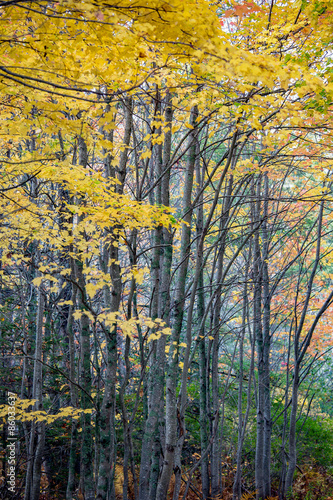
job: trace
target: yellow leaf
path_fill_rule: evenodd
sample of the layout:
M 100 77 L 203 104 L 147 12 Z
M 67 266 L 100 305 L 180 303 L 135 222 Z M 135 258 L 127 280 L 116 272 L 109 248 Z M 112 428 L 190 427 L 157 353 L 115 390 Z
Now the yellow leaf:
M 150 158 L 151 158 L 152 152 L 149 150 L 146 151 L 141 154 L 141 159 Z

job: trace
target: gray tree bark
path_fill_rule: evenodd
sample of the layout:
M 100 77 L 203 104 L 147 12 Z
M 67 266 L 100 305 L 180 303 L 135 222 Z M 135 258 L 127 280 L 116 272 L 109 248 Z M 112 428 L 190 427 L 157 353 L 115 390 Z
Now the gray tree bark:
M 107 347 L 105 385 L 103 399 L 100 412 L 100 457 L 98 473 L 97 494 L 96 499 L 101 500 L 108 500 L 115 497 L 114 484 L 116 443 L 115 436 L 115 413 L 117 362 L 117 325 L 109 329 L 104 328 Z M 104 302 L 108 312 L 117 312 L 120 306 L 122 286 L 121 269 L 119 264 L 118 233 L 113 233 L 110 249 L 104 247 L 101 262 L 103 271 L 110 273 L 112 288 L 111 293 L 108 287 L 104 287 Z M 121 155 L 118 167 L 113 170 L 110 155 L 105 163 L 105 176 L 116 176 L 120 182 L 116 186 L 116 193 L 123 194 L 128 157 L 133 120 L 132 115 L 132 98 L 126 98 L 124 102 L 124 136 L 123 140 L 124 150 Z M 107 265 L 111 262 L 110 267 Z
M 264 498 L 271 496 L 271 476 L 270 472 L 271 452 L 271 439 L 272 429 L 271 412 L 270 389 L 270 307 L 271 298 L 268 269 L 269 251 L 268 212 L 269 182 L 267 172 L 264 175 L 264 197 L 263 218 L 262 229 L 263 249 L 262 270 L 263 276 L 263 358 L 264 370 L 263 381 L 264 403 L 263 407 L 264 425 L 263 463 L 263 469 L 264 483 L 263 488 Z
M 257 432 L 256 443 L 255 466 L 255 476 L 256 492 L 257 499 L 264 500 L 264 468 L 263 464 L 264 456 L 264 371 L 263 344 L 262 319 L 261 315 L 262 295 L 262 260 L 260 248 L 260 233 L 259 229 L 261 209 L 261 176 L 258 177 L 257 184 L 257 189 L 254 208 L 254 223 L 257 227 L 254 238 L 253 274 L 254 284 L 254 304 L 253 325 L 257 348 L 258 393 L 257 394 Z
M 74 382 L 76 377 L 75 372 L 75 350 L 73 326 L 73 314 L 76 302 L 77 289 L 74 285 L 72 288 L 72 300 L 73 304 L 70 308 L 67 326 L 67 332 L 69 340 L 69 372 L 70 384 L 71 406 L 76 408 L 78 405 L 77 387 L 71 382 Z M 73 500 L 73 496 L 75 489 L 75 470 L 77 459 L 77 447 L 78 443 L 77 422 L 73 418 L 71 432 L 71 440 L 70 449 L 68 478 L 66 492 L 66 500 Z M 74 264 L 72 261 L 72 277 L 75 282 L 74 269 Z
M 148 417 L 146 421 L 145 430 L 142 444 L 139 495 L 139 500 L 155 499 L 158 486 L 160 455 L 161 447 L 165 445 L 160 442 L 160 429 L 164 408 L 163 400 L 160 394 L 164 394 L 165 376 L 165 356 L 166 338 L 163 334 L 158 340 L 153 341 L 149 382 Z M 152 262 L 153 288 L 152 315 L 153 319 L 161 317 L 169 327 L 170 291 L 170 281 L 172 257 L 172 235 L 168 228 L 158 227 L 154 233 L 154 250 Z M 164 142 L 163 155 L 161 146 L 156 148 L 154 152 L 157 181 L 155 197 L 158 204 L 169 207 L 169 186 L 170 176 L 169 165 L 171 146 L 171 136 L 172 107 L 170 95 L 167 93 L 165 115 L 165 120 L 170 129 L 166 133 Z M 154 116 L 161 114 L 159 94 L 157 92 L 157 102 Z
M 243 417 L 243 389 L 244 367 L 244 342 L 248 312 L 248 286 L 249 268 L 251 257 L 251 240 L 250 242 L 248 258 L 246 257 L 245 265 L 244 280 L 243 298 L 242 321 L 239 349 L 239 360 L 240 364 L 239 373 L 238 404 L 238 438 L 236 460 L 236 470 L 233 487 L 233 500 L 241 500 L 242 490 L 241 486 L 242 470 L 242 453 L 248 418 L 251 405 L 251 381 L 253 376 L 254 366 L 254 344 L 251 340 L 251 361 L 248 379 L 247 396 L 245 415 Z
M 176 390 L 179 348 L 179 342 L 182 326 L 184 310 L 185 290 L 186 279 L 190 249 L 191 222 L 193 209 L 191 203 L 196 153 L 196 119 L 198 115 L 198 110 L 196 106 L 191 110 L 190 123 L 193 128 L 189 135 L 188 154 L 186 169 L 183 202 L 184 223 L 182 227 L 180 259 L 180 264 L 177 279 L 177 285 L 174 310 L 174 322 L 166 377 L 166 394 L 165 427 L 166 431 L 165 444 L 165 450 L 161 475 L 158 483 L 156 497 L 157 500 L 166 500 L 169 485 L 174 466 L 175 454 L 177 443 L 177 411 Z M 179 435 L 183 433 L 182 423 L 179 419 Z M 175 475 L 180 474 L 180 471 L 175 470 Z
M 205 454 L 209 442 L 208 429 L 209 422 L 207 413 L 208 403 L 208 397 L 206 373 L 207 373 L 207 363 L 206 346 L 204 332 L 204 326 L 198 334 L 202 337 L 199 342 L 199 358 L 200 388 L 200 419 L 201 461 L 201 476 L 203 500 L 205 500 L 209 497 L 210 489 L 209 458 L 207 453 Z M 197 259 L 200 254 L 199 242 L 202 236 L 203 230 L 203 194 L 202 189 L 204 173 L 200 172 L 200 164 L 197 160 L 196 167 L 196 180 L 198 188 L 201 192 L 198 201 L 197 217 L 196 222 L 197 250 Z M 200 272 L 198 282 L 197 314 L 199 325 L 203 318 L 205 311 L 204 288 L 203 263 L 201 260 L 200 265 Z
M 45 297 L 40 287 L 38 293 L 38 303 L 36 327 L 35 350 L 35 355 L 33 381 L 33 399 L 37 400 L 35 404 L 34 410 L 39 411 L 43 410 L 43 386 L 42 363 L 41 364 L 42 356 L 43 324 Z M 41 471 L 42 461 L 45 443 L 45 423 L 37 421 L 32 427 L 30 440 L 30 451 L 34 449 L 35 431 L 36 429 L 37 437 L 37 442 L 31 467 L 29 473 L 33 473 L 30 479 L 27 470 L 27 476 L 31 483 L 30 500 L 38 500 L 40 492 Z

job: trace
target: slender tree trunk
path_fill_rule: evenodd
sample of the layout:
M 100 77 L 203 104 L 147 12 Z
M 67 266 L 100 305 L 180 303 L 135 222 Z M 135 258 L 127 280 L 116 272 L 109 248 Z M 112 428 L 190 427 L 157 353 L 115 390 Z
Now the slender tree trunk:
M 279 493 L 279 499 L 281 500 L 284 498 L 285 486 L 286 474 L 287 470 L 286 449 L 286 440 L 288 425 L 288 413 L 287 413 L 289 402 L 289 396 L 290 374 L 290 364 L 291 342 L 291 335 L 293 324 L 292 322 L 290 326 L 288 344 L 287 367 L 286 379 L 285 398 L 284 407 L 283 426 L 281 442 L 281 459 L 282 465 L 280 474 Z
M 201 460 L 201 476 L 203 500 L 208 499 L 210 487 L 209 466 L 209 457 L 207 453 L 205 454 L 209 442 L 208 433 L 208 414 L 207 416 L 208 397 L 206 380 L 207 364 L 206 348 L 204 332 L 204 325 L 199 334 L 202 338 L 199 342 L 199 362 L 200 384 L 200 420 Z M 203 263 L 201 260 L 198 283 L 197 302 L 197 312 L 199 325 L 203 318 L 205 311 L 204 288 Z M 198 202 L 196 225 L 197 245 L 197 257 L 198 259 L 199 242 L 202 236 L 203 230 L 203 192 L 201 192 Z M 200 171 L 200 162 L 196 161 L 196 180 L 199 190 L 201 190 L 204 175 Z
M 233 182 L 233 177 L 231 176 L 225 191 L 226 196 L 222 208 L 220 228 L 221 239 L 218 254 L 216 281 L 218 287 L 216 300 L 214 306 L 214 317 L 213 321 L 214 331 L 212 349 L 211 383 L 212 391 L 212 425 L 216 430 L 213 438 L 211 456 L 211 495 L 213 498 L 220 494 L 222 485 L 221 482 L 220 465 L 221 461 L 221 436 L 219 423 L 219 383 L 218 364 L 220 337 L 220 322 L 222 302 L 221 297 L 222 291 L 223 269 L 223 265 L 226 242 L 226 238 L 232 190 Z M 231 149 L 228 162 L 231 162 L 233 150 Z
M 35 434 L 35 422 L 30 423 L 25 422 L 23 423 L 27 450 L 27 467 L 25 483 L 25 487 L 24 500 L 30 500 L 30 496 L 32 477 L 35 444 L 32 438 Z M 29 343 L 33 344 L 32 339 L 33 335 L 36 336 L 36 321 L 37 317 L 36 300 L 36 296 L 35 287 L 31 284 L 31 288 L 30 299 L 27 305 L 27 319 L 29 336 L 25 342 L 25 353 L 32 355 L 29 350 Z M 22 387 L 22 391 L 27 391 L 22 393 L 22 399 L 27 398 L 32 398 L 33 396 L 31 384 L 31 379 L 33 382 L 33 376 L 31 376 L 32 367 L 27 357 L 26 360 L 26 370 L 27 388 Z M 32 265 L 31 267 L 29 279 L 32 281 L 35 276 L 35 272 Z M 34 243 L 31 246 L 31 254 L 36 251 Z M 34 331 L 33 329 L 33 325 L 35 325 Z
M 238 404 L 238 437 L 236 461 L 236 473 L 234 478 L 233 491 L 233 500 L 240 499 L 242 493 L 241 489 L 242 467 L 242 453 L 245 434 L 247 421 L 251 402 L 250 398 L 251 394 L 251 378 L 253 369 L 254 353 L 254 348 L 251 349 L 251 365 L 248 382 L 247 397 L 247 404 L 245 414 L 243 417 L 243 389 L 244 367 L 244 342 L 246 326 L 248 305 L 248 281 L 250 257 L 251 251 L 249 251 L 249 256 L 246 260 L 245 265 L 244 279 L 243 298 L 242 321 L 239 349 L 239 360 L 240 364 L 239 373 Z
M 299 375 L 299 364 L 296 362 L 294 369 L 294 376 L 292 390 L 292 401 L 290 418 L 289 429 L 289 462 L 286 476 L 285 485 L 285 495 L 287 496 L 292 493 L 292 488 L 293 478 L 296 467 L 297 460 L 296 437 L 297 408 L 298 404 Z
M 73 314 L 76 302 L 77 288 L 73 285 L 72 294 L 72 304 L 70 308 L 67 326 L 67 331 L 69 342 L 69 372 L 70 384 L 71 406 L 77 407 L 78 403 L 77 393 L 77 389 L 73 382 L 75 382 L 75 348 L 73 326 Z M 66 500 L 73 500 L 73 496 L 75 489 L 75 471 L 77 460 L 77 444 L 78 438 L 77 427 L 77 423 L 76 419 L 73 419 L 71 429 L 71 438 L 69 458 L 67 489 L 66 490 Z M 74 266 L 72 262 L 72 274 L 74 279 Z
M 160 457 L 160 453 L 162 446 L 160 442 L 160 428 L 162 421 L 164 406 L 161 396 L 164 392 L 165 378 L 165 353 L 166 339 L 164 335 L 154 342 L 148 383 L 149 387 L 148 416 L 146 423 L 141 455 L 140 479 L 139 500 L 155 500 L 158 484 Z M 172 258 L 171 235 L 167 228 L 158 227 L 154 233 L 154 249 L 152 262 L 153 292 L 151 311 L 153 319 L 159 316 L 165 320 L 169 325 L 170 283 L 171 264 Z M 154 149 L 154 153 L 157 182 L 155 196 L 156 204 L 169 206 L 169 185 L 170 175 L 168 165 L 170 157 L 171 143 L 171 130 L 172 110 L 170 96 L 167 94 L 165 116 L 166 122 L 170 124 L 170 129 L 166 134 L 162 156 L 162 146 L 158 145 Z M 158 91 L 156 97 L 156 105 L 154 116 L 160 116 L 161 110 L 161 101 Z
M 185 290 L 186 279 L 190 249 L 191 222 L 193 209 L 191 203 L 196 153 L 196 119 L 198 115 L 198 110 L 196 106 L 191 110 L 190 123 L 193 128 L 189 137 L 188 156 L 185 181 L 183 202 L 184 222 L 182 229 L 180 259 L 180 265 L 178 274 L 176 294 L 174 310 L 174 323 L 169 354 L 166 379 L 166 407 L 165 420 L 166 434 L 165 451 L 162 470 L 157 489 L 156 500 L 165 500 L 167 495 L 171 476 L 174 468 L 175 453 L 177 442 L 177 409 L 176 392 L 179 346 L 178 347 L 182 326 L 184 310 Z M 179 425 L 179 434 L 183 433 L 180 420 Z M 179 477 L 180 471 L 175 470 L 175 475 Z
M 254 325 L 254 332 L 257 348 L 258 391 L 257 402 L 257 431 L 256 444 L 255 467 L 255 478 L 257 495 L 257 499 L 264 500 L 264 467 L 263 463 L 264 457 L 264 383 L 265 385 L 264 372 L 263 342 L 261 311 L 262 291 L 262 264 L 260 248 L 260 237 L 259 226 L 261 206 L 261 177 L 259 176 L 257 183 L 257 190 L 254 211 L 254 224 L 258 226 L 254 238 L 254 260 L 253 264 L 254 286 L 254 313 L 253 317 Z
M 131 341 L 128 335 L 125 340 L 125 348 L 124 357 L 126 370 L 124 378 L 122 382 L 121 387 L 119 393 L 119 398 L 122 415 L 123 425 L 123 435 L 124 447 L 123 468 L 124 477 L 123 488 L 123 500 L 128 500 L 128 493 L 129 481 L 128 470 L 130 451 L 130 445 L 128 437 L 129 430 L 128 421 L 128 416 L 125 404 L 124 397 L 125 391 L 129 380 L 130 374 L 130 364 L 129 359 L 130 347 Z
M 117 327 L 116 325 L 109 331 L 105 330 L 107 345 L 107 365 L 105 379 L 105 385 L 103 399 L 100 414 L 100 460 L 98 478 L 97 499 L 103 500 L 107 499 L 114 490 L 115 452 L 115 401 L 116 393 L 115 393 L 117 369 Z M 105 288 L 105 302 L 109 311 L 114 312 L 119 310 L 121 295 L 121 282 L 120 267 L 118 264 L 118 247 L 113 245 L 110 252 L 111 266 L 110 272 L 112 283 L 112 295 L 108 288 Z
M 76 276 L 79 287 L 78 300 L 78 307 L 83 313 L 80 320 L 80 340 L 81 356 L 80 379 L 80 384 L 82 388 L 81 395 L 81 405 L 82 409 L 87 409 L 91 408 L 91 402 L 90 398 L 91 392 L 91 372 L 90 349 L 90 325 L 88 316 L 84 312 L 86 308 L 85 282 L 83 272 L 83 264 L 77 260 L 76 265 Z M 86 500 L 93 500 L 95 496 L 94 490 L 93 467 L 92 434 L 91 417 L 89 413 L 84 413 L 82 417 L 82 437 L 81 450 L 80 467 L 81 487 Z
M 85 278 L 83 272 L 83 262 L 78 259 L 75 262 L 75 274 L 78 287 L 78 307 L 82 314 L 80 320 L 80 352 L 81 358 L 80 375 L 79 380 L 82 388 L 81 393 L 81 405 L 82 409 L 91 409 L 91 364 L 90 357 L 91 353 L 90 348 L 90 324 L 88 316 L 84 313 L 87 309 L 87 297 L 85 287 Z M 93 500 L 95 497 L 93 471 L 92 433 L 91 416 L 89 413 L 83 413 L 82 420 L 82 435 L 80 465 L 80 477 L 81 487 L 85 500 Z M 82 137 L 78 137 L 79 164 L 86 168 L 88 161 L 88 152 L 86 143 Z
M 212 410 L 211 414 L 212 422 L 212 427 L 216 429 L 213 438 L 211 454 L 211 495 L 213 499 L 219 494 L 220 486 L 219 474 L 221 457 L 220 454 L 220 449 L 219 402 L 219 386 L 218 363 L 218 358 L 220 338 L 220 329 L 221 299 L 219 291 L 217 298 L 214 308 L 214 338 L 212 346 L 211 378 L 212 398 Z M 221 248 L 218 260 L 217 283 L 221 283 L 222 277 L 223 256 Z
M 97 500 L 104 500 L 114 498 L 115 494 L 114 487 L 115 461 L 116 457 L 115 414 L 116 392 L 117 362 L 117 324 L 109 330 L 104 329 L 106 337 L 107 351 L 106 362 L 107 362 L 104 393 L 100 414 L 100 458 L 97 489 Z M 104 273 L 108 271 L 108 262 L 111 261 L 110 270 L 110 274 L 112 285 L 112 289 L 111 294 L 108 287 L 104 287 L 104 300 L 107 310 L 112 313 L 119 311 L 122 290 L 121 269 L 119 264 L 118 233 L 112 234 L 113 240 L 109 250 L 105 248 L 102 265 Z M 105 172 L 107 176 L 112 176 L 117 175 L 119 182 L 116 186 L 116 190 L 118 194 L 123 194 L 128 156 L 128 152 L 132 130 L 132 98 L 126 98 L 124 104 L 124 117 L 125 121 L 123 142 L 124 144 L 124 150 L 121 154 L 118 168 L 114 171 L 110 162 L 111 158 L 109 156 L 105 165 Z
M 323 305 L 317 313 L 315 318 L 304 339 L 301 342 L 301 335 L 304 325 L 312 293 L 313 285 L 319 264 L 321 255 L 321 248 L 322 228 L 324 205 L 324 199 L 321 202 L 318 218 L 316 245 L 316 256 L 308 282 L 307 291 L 300 319 L 296 328 L 294 342 L 294 367 L 291 411 L 289 429 L 289 461 L 285 483 L 285 495 L 292 495 L 292 488 L 293 478 L 297 463 L 296 434 L 297 409 L 298 401 L 298 394 L 300 382 L 299 377 L 302 362 L 305 354 L 310 344 L 314 330 L 320 318 L 332 302 L 333 292 L 331 292 Z
M 264 207 L 262 228 L 263 240 L 263 257 L 262 261 L 263 275 L 263 356 L 264 372 L 263 379 L 264 404 L 263 408 L 264 424 L 263 466 L 264 484 L 264 498 L 271 496 L 270 460 L 271 462 L 271 439 L 272 429 L 271 412 L 270 389 L 270 299 L 270 292 L 268 268 L 269 250 L 268 217 L 268 208 L 269 186 L 268 176 L 266 172 L 264 175 Z
M 44 314 L 44 295 L 40 287 L 38 294 L 38 303 L 36 327 L 35 354 L 33 384 L 33 399 L 37 399 L 35 406 L 35 411 L 43 411 L 43 387 L 42 364 L 40 360 L 42 359 L 43 322 Z M 34 457 L 32 471 L 32 478 L 31 485 L 30 500 L 38 500 L 40 493 L 41 470 L 45 441 L 45 422 L 37 422 L 34 427 L 36 429 L 37 437 L 37 444 L 34 453 Z M 35 440 L 35 435 L 31 432 L 31 441 Z M 30 448 L 33 449 L 33 443 Z

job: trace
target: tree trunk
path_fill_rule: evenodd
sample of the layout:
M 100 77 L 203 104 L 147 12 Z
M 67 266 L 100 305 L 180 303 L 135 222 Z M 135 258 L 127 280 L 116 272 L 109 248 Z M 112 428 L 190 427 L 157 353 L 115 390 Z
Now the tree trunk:
M 248 287 L 249 265 L 251 257 L 251 243 L 250 241 L 249 255 L 245 262 L 244 283 L 243 296 L 242 325 L 239 349 L 239 360 L 240 364 L 239 373 L 238 404 L 238 438 L 236 460 L 236 470 L 233 487 L 233 500 L 241 500 L 242 491 L 241 487 L 242 469 L 242 453 L 248 417 L 251 405 L 251 379 L 253 375 L 254 365 L 254 346 L 252 341 L 251 344 L 251 363 L 248 381 L 247 396 L 247 404 L 244 417 L 243 414 L 243 389 L 244 367 L 244 342 L 247 319 L 248 307 Z
M 105 386 L 102 404 L 100 414 L 100 459 L 98 476 L 97 495 L 97 500 L 105 500 L 114 497 L 114 482 L 116 451 L 115 420 L 116 387 L 117 367 L 117 324 L 109 330 L 105 327 L 106 342 L 107 346 Z M 107 311 L 113 313 L 119 311 L 122 290 L 121 269 L 119 263 L 119 259 L 118 242 L 119 238 L 118 233 L 112 233 L 112 243 L 109 250 L 105 247 L 102 262 L 102 268 L 104 272 L 108 272 L 108 262 L 111 261 L 110 270 L 110 274 L 112 285 L 112 289 L 111 294 L 107 285 L 104 289 L 104 300 Z M 124 117 L 125 121 L 123 142 L 125 149 L 121 154 L 118 168 L 116 174 L 120 182 L 116 186 L 116 190 L 118 194 L 123 194 L 128 156 L 128 151 L 132 130 L 132 98 L 126 98 L 124 104 Z M 105 165 L 105 171 L 106 175 L 115 175 L 109 160 Z
M 206 346 L 204 333 L 205 329 L 203 324 L 202 330 L 197 333 L 202 337 L 199 342 L 199 363 L 200 385 L 200 423 L 201 465 L 201 476 L 203 500 L 208 499 L 210 487 L 209 466 L 209 457 L 207 453 L 205 454 L 209 442 L 208 433 L 208 417 L 207 413 L 208 401 L 208 396 L 206 378 L 207 367 Z M 205 311 L 204 288 L 203 263 L 201 259 L 200 266 L 200 273 L 199 273 L 197 298 L 198 302 L 197 306 L 198 324 L 202 321 Z M 198 200 L 199 203 L 197 211 L 196 227 L 197 243 L 197 257 L 198 259 L 199 242 L 203 232 L 203 194 L 202 191 Z M 200 162 L 196 161 L 196 180 L 199 190 L 201 190 L 204 174 L 200 172 Z
M 254 254 L 253 265 L 254 287 L 254 313 L 253 317 L 254 327 L 254 335 L 256 340 L 257 350 L 258 389 L 257 400 L 257 432 L 256 443 L 255 466 L 255 479 L 257 495 L 257 499 L 264 500 L 264 407 L 264 383 L 265 385 L 264 373 L 263 340 L 261 312 L 262 292 L 262 262 L 260 248 L 260 233 L 259 229 L 261 205 L 261 177 L 259 176 L 257 183 L 257 190 L 254 209 L 254 223 L 257 227 L 254 239 Z
M 155 500 L 158 484 L 161 445 L 160 440 L 160 428 L 162 421 L 164 405 L 160 394 L 164 394 L 165 376 L 165 353 L 166 339 L 163 334 L 159 339 L 154 341 L 152 352 L 148 384 L 149 388 L 148 411 L 148 417 L 146 422 L 141 455 L 139 499 L 144 500 L 148 499 Z M 153 320 L 160 316 L 169 326 L 170 282 L 170 278 L 172 257 L 171 234 L 167 228 L 158 227 L 154 233 L 154 247 L 152 265 L 153 286 L 151 312 Z M 169 206 L 169 183 L 170 177 L 169 164 L 171 145 L 171 130 L 172 110 L 170 96 L 167 94 L 165 116 L 165 120 L 171 126 L 165 137 L 163 156 L 160 144 L 154 148 L 154 153 L 157 179 L 156 192 L 155 196 L 157 204 Z M 159 115 L 161 111 L 159 95 L 157 91 L 154 116 Z
M 271 458 L 271 437 L 272 429 L 271 412 L 270 389 L 270 300 L 271 302 L 268 270 L 269 248 L 269 237 L 267 225 L 268 221 L 268 208 L 269 186 L 268 176 L 266 172 L 264 175 L 264 205 L 262 229 L 263 239 L 263 257 L 262 261 L 263 275 L 263 359 L 264 369 L 263 382 L 264 402 L 263 406 L 264 426 L 263 464 L 264 486 L 263 494 L 265 498 L 271 495 L 270 464 Z
M 317 225 L 316 250 L 316 256 L 308 282 L 307 291 L 300 319 L 296 328 L 294 342 L 294 374 L 292 392 L 292 402 L 289 429 L 289 461 L 285 483 L 285 496 L 290 495 L 292 491 L 293 478 L 296 467 L 297 450 L 296 449 L 296 428 L 297 414 L 298 394 L 300 382 L 299 377 L 302 362 L 305 355 L 310 344 L 314 330 L 320 318 L 332 302 L 333 290 L 329 295 L 325 302 L 317 313 L 315 318 L 304 339 L 301 342 L 301 335 L 311 298 L 314 281 L 320 261 L 321 253 L 322 224 L 323 220 L 324 200 L 322 200 L 320 206 Z
M 180 259 L 180 265 L 178 274 L 176 294 L 174 310 L 174 322 L 167 368 L 166 383 L 166 397 L 165 424 L 166 430 L 165 447 L 165 451 L 162 470 L 157 489 L 156 500 L 165 500 L 167 495 L 170 481 L 174 466 L 175 452 L 177 441 L 177 409 L 176 394 L 179 342 L 182 326 L 184 310 L 185 292 L 185 287 L 190 249 L 191 222 L 193 209 L 191 203 L 196 153 L 196 119 L 198 115 L 198 110 L 196 106 L 191 110 L 190 123 L 193 129 L 189 135 L 188 154 L 183 201 L 184 223 L 182 227 Z M 179 433 L 183 433 L 180 421 Z M 179 475 L 180 471 L 175 470 L 175 476 Z
M 77 293 L 77 289 L 74 285 L 72 288 L 72 301 L 73 303 L 70 308 L 67 326 L 67 331 L 69 342 L 69 372 L 70 384 L 71 406 L 75 408 L 78 404 L 77 389 L 73 382 L 75 382 L 75 350 L 73 326 L 73 314 L 75 306 Z M 73 500 L 73 496 L 75 489 L 75 470 L 77 462 L 77 443 L 78 439 L 77 426 L 77 421 L 73 418 L 71 429 L 71 438 L 68 471 L 68 477 L 66 493 L 66 500 Z M 73 262 L 72 265 L 72 274 L 74 279 L 74 273 Z
M 37 400 L 35 404 L 35 411 L 43 411 L 43 388 L 42 365 L 41 361 L 42 357 L 43 324 L 44 312 L 44 305 L 45 299 L 41 287 L 38 292 L 38 305 L 36 327 L 35 352 L 33 383 L 33 399 Z M 38 422 L 32 426 L 31 438 L 31 451 L 34 447 L 33 442 L 35 439 L 35 433 L 33 432 L 36 428 L 37 436 L 37 443 L 34 454 L 32 470 L 30 500 L 38 500 L 40 493 L 41 470 L 45 441 L 45 422 Z
M 222 493 L 221 489 L 222 487 L 220 470 L 221 456 L 221 436 L 219 424 L 219 385 L 218 362 L 220 338 L 220 323 L 222 300 L 221 301 L 223 274 L 223 266 L 226 242 L 226 238 L 230 207 L 233 182 L 233 177 L 230 176 L 229 182 L 225 190 L 226 197 L 222 206 L 222 210 L 220 228 L 221 239 L 218 251 L 216 280 L 217 286 L 216 298 L 214 306 L 214 314 L 213 325 L 214 329 L 212 349 L 211 384 L 212 388 L 212 411 L 211 415 L 212 421 L 212 425 L 216 430 L 213 437 L 211 456 L 211 495 L 213 498 Z M 234 136 L 226 168 L 231 162 L 235 140 Z

